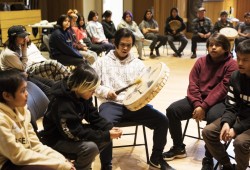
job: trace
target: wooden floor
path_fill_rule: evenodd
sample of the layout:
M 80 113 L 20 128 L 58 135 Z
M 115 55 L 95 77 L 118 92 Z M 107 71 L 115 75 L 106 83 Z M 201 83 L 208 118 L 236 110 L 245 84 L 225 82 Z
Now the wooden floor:
M 147 66 L 155 64 L 159 62 L 164 62 L 170 69 L 170 75 L 166 84 L 157 96 L 150 102 L 153 106 L 164 114 L 166 114 L 166 109 L 171 103 L 175 101 L 183 98 L 186 94 L 188 83 L 188 79 L 189 73 L 196 60 L 197 59 L 190 59 L 191 54 L 190 49 L 190 41 L 184 52 L 184 56 L 180 58 L 172 57 L 173 51 L 169 49 L 169 55 L 166 54 L 167 52 L 165 48 L 163 54 L 163 48 L 161 48 L 161 56 L 154 59 L 151 59 L 148 57 L 149 51 L 148 47 L 145 47 L 145 52 L 146 58 L 144 62 Z M 153 169 L 146 163 L 146 159 L 144 146 L 139 146 L 132 148 L 133 147 L 119 148 L 113 149 L 113 170 L 144 170 Z M 187 154 L 187 158 L 182 159 L 178 159 L 168 162 L 171 166 L 178 170 L 201 170 L 201 162 L 204 155 L 204 141 L 186 137 L 184 141 L 186 145 Z M 128 144 L 133 142 L 133 137 L 123 136 L 119 139 L 114 141 L 114 145 Z M 195 121 L 191 119 L 188 129 L 187 133 L 197 135 L 197 125 Z M 149 152 L 151 155 L 152 147 L 152 130 L 147 129 L 147 139 L 149 148 Z M 164 151 L 168 151 L 172 145 L 172 140 L 170 134 L 168 134 L 167 139 L 167 143 Z M 207 53 L 204 45 L 200 47 L 198 46 L 199 50 L 197 51 L 198 57 L 199 57 Z M 99 158 L 98 156 L 93 164 L 93 170 L 99 170 L 100 168 Z M 138 142 L 143 142 L 142 130 L 140 126 Z M 123 128 L 123 132 L 130 132 L 134 131 L 134 128 Z M 229 153 L 233 155 L 233 150 L 230 146 Z M 205 122 L 201 122 L 201 126 L 205 126 Z M 184 129 L 185 122 L 184 120 L 182 123 Z M 133 53 L 137 54 L 135 49 L 133 49 Z

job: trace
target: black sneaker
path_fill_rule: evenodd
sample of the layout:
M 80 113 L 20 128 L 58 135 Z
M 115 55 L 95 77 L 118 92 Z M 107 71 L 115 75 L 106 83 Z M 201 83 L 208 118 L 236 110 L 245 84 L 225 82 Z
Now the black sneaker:
M 191 59 L 193 59 L 197 57 L 197 56 L 194 52 L 191 57 Z
M 200 170 L 213 170 L 213 165 L 214 167 L 213 160 L 212 158 L 204 157 L 202 161 L 202 169 Z
M 222 170 L 235 170 L 235 164 L 231 164 L 227 165 L 223 165 L 221 169 Z
M 164 152 L 163 155 L 163 159 L 167 161 L 174 160 L 172 159 L 179 158 L 183 158 L 187 157 L 187 156 L 186 152 L 185 147 L 173 147 L 175 146 L 171 147 L 169 151 L 168 152 Z
M 152 157 L 151 157 L 149 162 L 150 166 L 156 168 L 156 169 L 165 170 L 176 170 L 170 166 L 166 161 L 164 161 L 162 157 L 160 159 L 156 159 Z
M 156 54 L 156 56 L 160 56 L 159 49 L 160 48 L 155 48 Z

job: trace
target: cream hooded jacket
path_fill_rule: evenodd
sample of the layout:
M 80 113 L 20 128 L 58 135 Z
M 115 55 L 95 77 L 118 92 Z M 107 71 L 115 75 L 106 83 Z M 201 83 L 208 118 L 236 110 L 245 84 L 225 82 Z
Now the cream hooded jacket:
M 71 164 L 67 162 L 63 155 L 46 146 L 41 143 L 36 135 L 30 122 L 31 118 L 30 113 L 27 109 L 27 107 L 17 108 L 16 107 L 15 112 L 9 107 L 5 104 L 0 102 L 0 170 L 5 162 L 9 159 L 13 164 L 20 165 L 44 165 L 52 168 L 56 170 L 70 170 Z

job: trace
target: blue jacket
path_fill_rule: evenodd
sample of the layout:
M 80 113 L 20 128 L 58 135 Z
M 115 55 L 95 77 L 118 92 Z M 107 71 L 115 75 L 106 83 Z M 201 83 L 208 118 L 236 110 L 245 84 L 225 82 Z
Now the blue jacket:
M 49 43 L 51 54 L 53 56 L 65 55 L 73 57 L 82 58 L 82 56 L 73 46 L 72 37 L 71 39 L 70 33 L 66 30 L 64 30 L 60 27 L 53 32 L 50 38 Z

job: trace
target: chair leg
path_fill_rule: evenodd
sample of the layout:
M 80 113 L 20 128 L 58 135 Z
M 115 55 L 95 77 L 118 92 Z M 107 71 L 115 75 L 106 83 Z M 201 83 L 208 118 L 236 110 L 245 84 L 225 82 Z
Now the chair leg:
M 145 149 L 146 153 L 147 165 L 149 162 L 149 157 L 148 146 L 147 142 L 146 131 L 145 126 L 142 125 L 143 129 L 143 133 L 144 137 Z
M 185 139 L 187 129 L 189 122 L 190 119 L 186 120 L 185 128 L 183 133 L 182 140 L 183 141 L 184 141 L 184 137 Z
M 138 124 L 135 128 L 134 139 L 134 145 L 136 145 L 137 136 L 138 128 Z
M 198 138 L 201 139 L 200 129 L 200 125 L 199 121 L 197 121 L 197 125 L 198 133 Z

